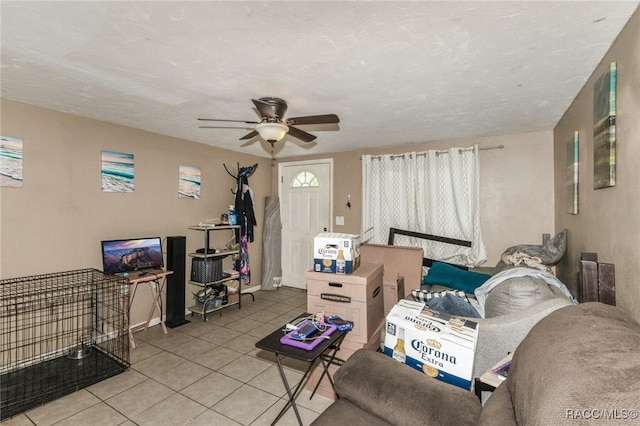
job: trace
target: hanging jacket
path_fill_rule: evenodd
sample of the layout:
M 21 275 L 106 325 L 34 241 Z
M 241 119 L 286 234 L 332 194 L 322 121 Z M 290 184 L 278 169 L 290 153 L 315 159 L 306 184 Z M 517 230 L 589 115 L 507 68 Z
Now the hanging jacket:
M 254 242 L 254 227 L 257 223 L 255 217 L 252 198 L 252 191 L 248 184 L 248 179 L 246 174 L 241 173 L 238 177 L 238 185 L 235 196 L 235 209 L 240 227 L 240 235 L 247 237 L 248 242 Z

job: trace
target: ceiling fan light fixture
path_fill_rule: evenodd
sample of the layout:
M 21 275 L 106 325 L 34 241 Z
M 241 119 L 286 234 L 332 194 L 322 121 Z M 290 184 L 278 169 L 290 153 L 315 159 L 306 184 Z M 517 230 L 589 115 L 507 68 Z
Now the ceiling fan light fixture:
M 280 123 L 274 122 L 264 122 L 256 125 L 255 129 L 264 140 L 270 143 L 274 143 L 279 141 L 287 134 L 289 130 L 288 126 Z

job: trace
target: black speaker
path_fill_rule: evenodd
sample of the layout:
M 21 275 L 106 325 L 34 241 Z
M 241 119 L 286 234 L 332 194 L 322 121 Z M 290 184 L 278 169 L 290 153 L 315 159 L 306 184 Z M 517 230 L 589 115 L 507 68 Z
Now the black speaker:
M 165 323 L 167 327 L 174 328 L 190 322 L 185 317 L 185 299 L 186 249 L 186 236 L 172 236 L 167 238 L 167 269 L 174 272 L 167 276 L 166 305 L 166 318 Z

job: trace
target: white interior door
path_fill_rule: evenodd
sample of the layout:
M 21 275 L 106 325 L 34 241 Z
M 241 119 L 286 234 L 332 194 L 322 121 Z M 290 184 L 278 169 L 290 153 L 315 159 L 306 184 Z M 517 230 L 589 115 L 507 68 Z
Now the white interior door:
M 313 267 L 313 239 L 318 233 L 331 230 L 333 179 L 333 163 L 331 159 L 284 163 L 279 164 L 279 194 L 281 205 L 282 235 L 282 285 L 306 289 L 306 272 Z

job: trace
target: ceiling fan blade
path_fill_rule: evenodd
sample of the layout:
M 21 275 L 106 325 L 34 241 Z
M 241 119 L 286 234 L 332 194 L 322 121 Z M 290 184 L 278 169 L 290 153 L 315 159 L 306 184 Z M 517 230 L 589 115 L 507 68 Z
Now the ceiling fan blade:
M 247 127 L 229 126 L 199 126 L 199 128 L 208 128 L 227 129 L 238 129 L 249 130 L 253 130 L 253 128 L 251 127 Z
M 294 125 L 317 124 L 331 124 L 340 122 L 339 117 L 335 114 L 325 114 L 323 115 L 306 116 L 289 118 L 286 120 L 287 124 Z
M 254 137 L 259 135 L 257 131 L 253 130 L 253 131 L 240 138 L 239 140 L 246 140 L 254 138 Z
M 199 121 L 205 121 L 224 122 L 236 122 L 250 124 L 257 124 L 260 122 L 254 121 L 236 120 L 218 119 L 202 118 L 198 118 Z
M 317 137 L 311 134 L 296 128 L 290 125 L 289 126 L 289 130 L 288 135 L 289 135 L 304 142 L 310 142 L 316 139 Z

